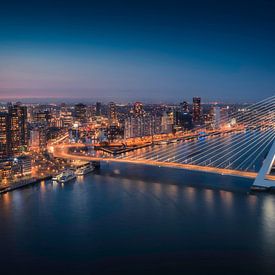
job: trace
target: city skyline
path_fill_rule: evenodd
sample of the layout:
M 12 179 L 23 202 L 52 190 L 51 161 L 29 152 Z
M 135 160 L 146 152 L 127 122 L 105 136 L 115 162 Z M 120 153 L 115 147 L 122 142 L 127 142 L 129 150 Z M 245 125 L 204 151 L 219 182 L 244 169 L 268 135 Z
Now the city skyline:
M 112 1 L 102 4 L 91 1 L 82 1 L 78 4 L 71 1 L 49 1 L 42 3 L 35 1 L 14 1 L 2 4 L 0 20 L 1 25 L 0 32 L 0 98 L 37 98 L 75 97 L 113 100 L 176 101 L 195 95 L 200 96 L 208 101 L 215 100 L 232 102 L 238 100 L 245 102 L 247 97 L 253 102 L 272 95 L 275 89 L 274 71 L 275 57 L 274 53 L 275 43 L 273 32 L 275 24 L 274 13 L 275 7 L 273 1 L 229 1 L 222 2 L 210 1 L 197 1 L 193 3 L 173 1 L 168 4 L 164 1 L 146 3 L 142 1 L 129 3 L 125 1 L 117 3 Z
M 10 0 L 1 2 L 0 9 L 0 198 L 1 274 L 240 274 L 271 274 L 274 269 L 275 247 L 275 14 L 275 0 L 102 0 Z

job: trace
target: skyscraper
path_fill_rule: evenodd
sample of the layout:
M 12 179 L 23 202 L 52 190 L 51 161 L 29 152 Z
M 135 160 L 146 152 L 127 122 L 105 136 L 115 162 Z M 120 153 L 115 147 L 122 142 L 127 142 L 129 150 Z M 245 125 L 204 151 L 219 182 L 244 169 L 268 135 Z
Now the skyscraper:
M 185 101 L 180 104 L 181 110 L 183 113 L 189 113 L 189 107 L 187 102 Z
M 161 119 L 161 132 L 164 133 L 171 133 L 173 129 L 174 118 L 173 117 L 173 112 L 166 113 L 168 112 L 164 111 Z
M 134 106 L 133 111 L 135 117 L 139 117 L 143 116 L 144 112 L 143 108 L 143 104 L 140 102 L 135 102 Z
M 10 123 L 9 127 L 10 131 L 10 133 L 8 133 L 8 142 L 10 142 L 10 146 L 12 154 L 13 155 L 18 155 L 23 148 L 27 146 L 27 108 L 26 106 L 22 106 L 19 104 L 15 104 L 17 105 L 10 105 L 8 109 L 9 123 Z
M 101 116 L 101 103 L 100 102 L 96 102 L 96 116 Z
M 199 97 L 194 97 L 193 100 L 193 121 L 195 125 L 199 125 L 201 121 L 201 98 Z
M 117 115 L 116 104 L 114 102 L 110 102 L 108 106 L 108 113 L 109 123 L 112 124 L 116 124 L 117 122 Z
M 213 128 L 217 129 L 220 128 L 221 118 L 221 112 L 220 107 L 216 106 L 214 107 L 213 108 Z
M 86 112 L 86 105 L 85 105 L 81 103 L 75 105 L 75 118 L 77 121 L 82 123 L 87 121 Z
M 124 136 L 125 138 L 138 137 L 149 136 L 153 134 L 154 133 L 153 124 L 153 119 L 154 118 L 149 115 L 146 115 L 142 116 L 129 116 L 129 117 L 125 119 Z
M 0 115 L 0 159 L 3 158 L 5 158 L 11 155 L 10 140 L 10 124 L 9 117 L 8 113 L 1 112 Z

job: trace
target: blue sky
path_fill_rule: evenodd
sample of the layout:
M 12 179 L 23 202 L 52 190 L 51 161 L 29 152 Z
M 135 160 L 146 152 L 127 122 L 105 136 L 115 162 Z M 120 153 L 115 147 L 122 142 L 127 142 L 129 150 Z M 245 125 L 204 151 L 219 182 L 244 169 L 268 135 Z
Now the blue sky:
M 275 90 L 275 1 L 266 1 L 127 1 L 59 1 L 10 1 L 0 5 L 0 97 L 67 97 L 116 100 L 121 101 L 139 100 L 160 101 L 177 101 L 185 99 L 189 100 L 193 96 L 200 96 L 205 100 L 242 101 L 255 101 L 273 95 Z

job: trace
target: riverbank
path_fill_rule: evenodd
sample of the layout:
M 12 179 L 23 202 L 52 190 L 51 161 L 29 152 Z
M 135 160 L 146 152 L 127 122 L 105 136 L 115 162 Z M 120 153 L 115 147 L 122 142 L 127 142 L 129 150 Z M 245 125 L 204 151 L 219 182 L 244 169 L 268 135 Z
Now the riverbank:
M 10 185 L 1 189 L 0 190 L 0 194 L 3 194 L 14 190 L 28 186 L 34 184 L 41 182 L 43 180 L 47 180 L 52 178 L 52 175 L 50 175 L 46 176 L 37 178 L 32 178 L 19 181 L 15 183 L 11 183 Z

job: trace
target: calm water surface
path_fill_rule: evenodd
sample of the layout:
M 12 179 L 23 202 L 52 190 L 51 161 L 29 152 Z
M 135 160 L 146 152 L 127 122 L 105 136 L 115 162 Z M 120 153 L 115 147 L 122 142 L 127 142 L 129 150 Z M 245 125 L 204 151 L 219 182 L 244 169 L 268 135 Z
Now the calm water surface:
M 275 196 L 265 194 L 249 195 L 248 191 L 252 181 L 238 178 L 188 172 L 174 169 L 113 164 L 103 166 L 97 174 L 92 174 L 63 185 L 48 182 L 12 192 L 0 197 L 0 251 L 1 274 L 158 274 L 162 273 L 171 274 L 275 274 Z

